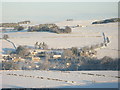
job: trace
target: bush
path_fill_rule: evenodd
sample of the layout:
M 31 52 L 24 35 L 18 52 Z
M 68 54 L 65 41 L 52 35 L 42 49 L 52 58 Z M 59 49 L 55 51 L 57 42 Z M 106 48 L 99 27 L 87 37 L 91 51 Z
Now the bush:
M 74 56 L 72 51 L 68 49 L 65 49 L 63 52 L 63 57 L 66 58 L 70 58 Z
M 71 33 L 71 28 L 67 26 L 66 25 L 65 32 L 66 33 Z
M 71 49 L 73 54 L 77 56 L 78 56 L 79 52 L 77 47 L 72 47 Z
M 3 37 L 3 39 L 7 40 L 9 37 L 7 34 L 4 34 Z
M 25 46 L 18 46 L 16 50 L 16 55 L 17 53 L 20 57 L 24 57 L 28 55 L 29 55 L 29 49 Z
M 20 31 L 24 29 L 24 27 L 22 26 L 17 26 L 15 27 L 14 28 L 14 29 Z

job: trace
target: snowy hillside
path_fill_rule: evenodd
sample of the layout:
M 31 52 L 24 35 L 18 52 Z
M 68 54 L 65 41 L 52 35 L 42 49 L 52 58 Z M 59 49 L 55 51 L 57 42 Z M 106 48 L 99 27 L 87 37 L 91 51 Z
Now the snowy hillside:
M 48 44 L 49 48 L 63 48 L 80 47 L 89 46 L 103 42 L 103 38 L 102 33 L 104 32 L 106 36 L 108 36 L 110 38 L 110 42 L 107 48 L 105 48 L 98 50 L 97 58 L 101 58 L 105 56 L 109 56 L 112 57 L 113 58 L 117 58 L 118 56 L 118 25 L 117 23 L 101 24 L 96 25 L 92 25 L 92 22 L 95 20 L 87 20 L 85 21 L 65 21 L 56 23 L 57 25 L 61 27 L 68 26 L 72 27 L 72 33 L 68 34 L 59 34 L 47 32 L 17 32 L 5 33 L 8 34 L 10 38 L 9 39 L 17 45 L 15 46 L 24 45 L 34 46 L 35 42 L 44 42 Z M 3 41 L 3 45 L 2 43 L 3 48 L 3 52 L 7 49 L 14 49 L 14 48 L 11 44 L 4 40 Z M 79 25 L 79 27 L 74 27 L 72 26 L 77 26 L 75 25 Z M 108 54 L 109 52 L 109 55 Z

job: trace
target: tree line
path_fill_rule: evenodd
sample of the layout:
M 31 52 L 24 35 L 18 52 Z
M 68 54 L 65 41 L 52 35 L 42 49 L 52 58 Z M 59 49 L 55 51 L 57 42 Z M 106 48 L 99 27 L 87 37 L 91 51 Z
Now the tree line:
M 45 31 L 43 32 L 47 31 L 45 32 L 50 32 L 59 33 L 57 34 L 62 33 L 70 33 L 71 32 L 71 28 L 67 26 L 66 25 L 65 29 L 59 27 L 55 24 L 41 24 L 39 25 L 33 26 L 28 28 L 28 32 L 40 32 Z

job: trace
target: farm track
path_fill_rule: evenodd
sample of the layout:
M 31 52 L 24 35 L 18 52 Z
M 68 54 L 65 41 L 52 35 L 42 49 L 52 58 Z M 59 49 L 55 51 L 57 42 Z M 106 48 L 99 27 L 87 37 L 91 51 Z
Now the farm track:
M 107 77 L 120 78 L 119 76 L 113 76 L 100 74 L 88 73 L 77 72 L 79 73 L 77 74 L 81 74 L 84 75 L 82 74 L 86 75 L 97 76 Z M 70 74 L 72 72 L 68 71 L 53 71 L 55 72 L 68 73 Z M 24 71 L 22 70 L 12 70 L 13 71 Z M 3 71 L 5 70 L 2 70 L 0 70 L 0 72 L 2 71 L 5 72 Z M 7 70 L 4 71 L 9 71 L 8 72 L 11 70 Z M 47 71 L 50 72 L 52 71 Z M 25 71 L 27 71 L 26 69 Z M 0 73 L 1 74 L 3 73 Z
M 32 78 L 43 79 L 44 81 L 44 79 L 57 81 L 64 82 L 72 84 L 77 83 L 74 81 L 62 80 L 63 79 L 52 78 L 39 76 L 26 75 L 18 74 L 14 73 L 10 74 L 12 73 L 9 73 L 5 75 L 16 76 L 23 77 Z
M 81 85 L 86 83 L 81 83 L 74 81 L 70 80 L 72 81 L 60 79 L 56 78 L 46 77 L 41 76 L 29 75 L 18 74 L 11 72 L 13 73 L 6 73 L 6 75 L 11 76 L 19 77 L 30 78 L 37 79 L 46 80 L 50 80 L 54 81 L 63 82 L 70 84 L 73 84 L 76 85 L 74 84 Z M 98 74 L 90 73 L 86 73 L 80 72 L 82 73 L 78 72 L 78 74 L 92 76 L 98 77 L 102 77 L 109 78 L 107 77 L 118 78 L 119 80 L 120 77 L 118 76 L 113 76 Z M 68 71 L 61 71 L 59 72 L 63 73 L 74 74 Z M 92 83 L 98 83 L 100 82 L 93 81 L 89 81 Z M 57 72 L 56 70 L 55 72 Z M 19 70 L 18 69 L 18 71 L 19 71 Z
M 108 83 L 118 83 L 118 78 L 120 78 L 120 77 L 117 76 L 117 71 L 112 71 L 114 72 L 108 71 L 109 72 L 103 71 L 104 72 L 94 71 L 79 71 L 81 72 L 77 71 L 58 71 L 50 70 L 52 71 L 47 70 L 49 71 L 41 70 L 0 70 L 1 71 L 0 77 L 1 75 L 4 84 L 3 85 L 4 87 L 8 87 L 6 85 L 13 85 L 25 87 L 49 87 L 66 86 L 77 86 L 79 87 L 89 85 L 101 84 Z M 21 82 L 25 82 L 30 84 L 28 85 L 24 84 Z M 11 83 L 12 80 L 12 84 Z M 17 82 L 19 83 L 16 83 Z

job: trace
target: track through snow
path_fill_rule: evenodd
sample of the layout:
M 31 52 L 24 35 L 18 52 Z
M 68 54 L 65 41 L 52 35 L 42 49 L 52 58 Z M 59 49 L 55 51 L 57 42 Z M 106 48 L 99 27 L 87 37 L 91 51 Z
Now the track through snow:
M 38 70 L 34 71 L 26 71 L 19 70 L 15 71 L 2 71 L 2 87 L 5 88 L 11 88 L 9 87 L 15 88 L 13 87 L 22 88 L 53 88 L 58 87 L 71 86 L 75 87 L 73 86 L 85 86 L 90 84 L 101 83 L 117 83 L 119 78 L 118 76 L 118 72 L 116 71 L 36 71 Z

